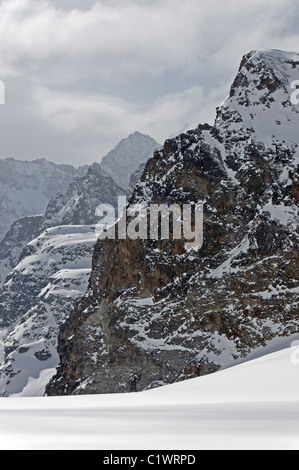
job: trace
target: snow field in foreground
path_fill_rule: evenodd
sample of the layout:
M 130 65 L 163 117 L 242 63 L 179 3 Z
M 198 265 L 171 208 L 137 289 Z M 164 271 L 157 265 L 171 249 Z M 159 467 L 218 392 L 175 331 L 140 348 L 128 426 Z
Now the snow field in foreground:
M 208 376 L 137 394 L 106 395 L 44 398 L 0 398 L 0 449 L 97 449 L 112 450 L 165 449 L 169 450 L 228 449 L 299 449 L 299 360 L 298 346 L 282 350 Z

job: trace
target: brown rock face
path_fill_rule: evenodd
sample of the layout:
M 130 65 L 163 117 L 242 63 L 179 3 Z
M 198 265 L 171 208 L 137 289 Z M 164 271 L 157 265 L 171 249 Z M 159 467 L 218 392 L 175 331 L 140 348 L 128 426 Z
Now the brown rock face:
M 238 175 L 245 184 L 235 187 L 226 175 L 216 150 L 198 144 L 198 157 L 190 156 L 186 147 L 180 169 L 159 189 L 161 178 L 170 167 L 165 157 L 148 162 L 142 183 L 133 196 L 137 202 L 142 196 L 143 183 L 150 181 L 152 203 L 159 203 L 170 188 L 173 195 L 167 199 L 169 203 L 183 203 L 200 200 L 205 203 L 204 244 L 200 251 L 186 253 L 183 241 L 106 240 L 98 242 L 94 255 L 90 290 L 77 306 L 60 334 L 60 352 L 62 359 L 59 375 L 48 389 L 48 393 L 103 393 L 139 390 L 216 371 L 234 358 L 244 357 L 254 348 L 264 345 L 278 334 L 289 335 L 297 331 L 298 313 L 293 291 L 297 277 L 296 237 L 258 208 L 266 198 L 271 182 L 265 182 L 264 174 L 274 183 L 275 175 L 264 159 L 264 171 L 251 182 L 250 175 Z M 292 198 L 291 185 L 286 193 Z
M 291 144 L 268 146 L 261 142 L 244 138 L 244 128 L 232 130 L 233 114 L 227 120 L 228 106 L 221 122 L 219 113 L 216 127 L 205 125 L 167 141 L 161 151 L 157 151 L 149 161 L 129 203 L 129 208 L 136 204 L 185 204 L 202 202 L 204 209 L 204 243 L 200 249 L 187 251 L 183 240 L 104 240 L 97 243 L 93 258 L 93 267 L 89 290 L 77 305 L 60 333 L 59 348 L 61 362 L 56 375 L 47 388 L 47 395 L 64 394 L 133 392 L 214 372 L 243 358 L 256 349 L 267 345 L 275 338 L 290 336 L 298 332 L 298 235 L 296 222 L 297 206 L 297 169 L 295 164 L 296 148 Z M 265 73 L 265 87 L 272 93 L 281 86 L 279 80 L 273 86 Z M 240 70 L 248 70 L 252 73 L 253 68 L 245 60 Z M 240 74 L 235 86 L 240 86 Z

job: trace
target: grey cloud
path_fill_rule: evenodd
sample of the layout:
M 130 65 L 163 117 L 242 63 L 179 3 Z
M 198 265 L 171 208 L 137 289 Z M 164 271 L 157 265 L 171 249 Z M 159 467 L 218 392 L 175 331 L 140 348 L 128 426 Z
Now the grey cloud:
M 294 25 L 298 23 L 299 6 L 295 0 L 228 0 L 224 2 L 220 0 L 133 0 L 71 1 L 10 0 L 0 2 L 0 78 L 7 84 L 7 102 L 0 112 L 1 143 L 0 158 L 9 155 L 24 158 L 43 156 L 56 161 L 77 162 L 94 161 L 113 147 L 119 139 L 136 130 L 150 134 L 160 142 L 188 125 L 193 126 L 201 121 L 213 121 L 215 108 L 226 96 L 242 55 L 252 49 L 266 48 L 297 49 L 299 35 Z

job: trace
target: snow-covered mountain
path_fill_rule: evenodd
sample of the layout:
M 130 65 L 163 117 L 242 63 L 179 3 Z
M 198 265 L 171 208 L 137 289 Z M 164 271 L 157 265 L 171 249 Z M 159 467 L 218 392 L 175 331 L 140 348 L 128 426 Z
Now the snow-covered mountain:
M 57 330 L 63 323 L 77 298 L 82 296 L 87 287 L 91 269 L 91 258 L 96 238 L 93 226 L 56 226 L 47 230 L 27 245 L 21 261 L 9 276 L 8 281 L 2 289 L 0 297 L 1 325 L 5 332 L 3 340 L 4 354 L 4 360 L 0 367 L 0 396 L 7 396 L 13 393 L 20 393 L 28 383 L 29 377 L 33 380 L 39 378 L 40 373 L 46 369 L 56 367 L 58 362 L 57 347 Z
M 0 159 L 0 218 L 1 222 L 0 231 L 0 242 L 15 221 L 23 217 L 32 216 L 39 214 L 44 214 L 49 200 L 65 187 L 77 176 L 81 176 L 87 171 L 87 167 L 83 167 L 76 169 L 70 165 L 58 165 L 43 159 L 32 161 L 19 161 L 12 158 Z
M 298 395 L 299 381 L 298 366 L 299 352 L 298 345 L 289 348 L 291 339 L 288 343 L 284 340 L 264 356 L 208 376 L 135 394 L 120 394 L 64 397 L 35 397 L 40 394 L 37 382 L 29 382 L 25 392 L 28 398 L 13 397 L 0 400 L 0 450 L 99 450 L 110 451 L 122 449 L 149 450 L 148 455 L 152 455 L 150 462 L 159 464 L 158 458 L 172 458 L 178 449 L 186 449 L 186 454 L 193 455 L 195 450 L 299 450 L 299 406 Z M 155 458 L 151 449 L 175 451 L 167 454 L 155 451 Z
M 276 339 L 290 336 L 298 332 L 299 311 L 298 306 L 298 203 L 299 199 L 298 150 L 299 108 L 291 102 L 292 82 L 298 78 L 299 54 L 265 50 L 251 52 L 244 57 L 228 97 L 218 109 L 214 126 L 202 125 L 165 142 L 164 147 L 149 160 L 130 201 L 129 210 L 136 204 L 147 207 L 151 204 L 178 204 L 202 203 L 204 208 L 204 243 L 200 249 L 186 251 L 184 240 L 106 240 L 97 242 L 93 258 L 93 267 L 88 291 L 76 306 L 60 332 L 59 341 L 60 367 L 47 389 L 47 394 L 78 394 L 138 391 L 214 372 L 250 355 L 255 350 L 259 351 Z
M 36 216 L 26 217 L 19 219 L 13 223 L 10 229 L 6 234 L 0 244 L 0 288 L 4 284 L 7 276 L 18 263 L 23 249 L 27 244 L 39 234 L 42 223 L 44 219 L 42 215 L 38 215 Z
M 119 186 L 118 194 L 123 195 L 127 192 L 129 197 L 134 189 L 134 184 L 130 184 L 132 174 L 134 174 L 134 183 L 140 179 L 141 175 L 140 165 L 144 165 L 159 145 L 154 139 L 139 132 L 135 132 L 126 138 L 122 139 L 116 147 L 104 157 L 101 164 L 94 163 L 91 167 L 85 166 L 76 169 L 69 165 L 56 165 L 43 159 L 30 162 L 17 161 L 11 158 L 0 160 L 0 216 L 2 223 L 0 230 L 0 287 L 4 282 L 7 275 L 16 265 L 21 252 L 27 243 L 33 239 L 46 228 L 58 225 L 94 223 L 96 203 L 100 200 L 115 207 L 115 185 Z M 37 221 L 36 214 L 40 214 L 44 217 L 40 222 L 40 227 L 36 227 Z M 85 185 L 93 185 L 94 196 Z M 112 178 L 107 185 L 107 178 Z M 109 197 L 110 192 L 113 196 Z
M 52 198 L 49 203 L 46 210 L 42 228 L 52 227 L 62 225 L 80 225 L 95 224 L 99 221 L 96 215 L 96 209 L 99 204 L 109 204 L 116 208 L 118 205 L 118 196 L 126 196 L 126 187 L 119 186 L 111 176 L 104 170 L 100 164 L 95 163 L 89 167 L 86 175 L 74 179 L 71 184 Z
M 59 328 L 67 317 L 76 299 L 82 296 L 87 289 L 91 268 L 92 255 L 96 241 L 95 226 L 98 221 L 95 210 L 99 204 L 110 204 L 117 209 L 119 195 L 125 195 L 126 191 L 119 187 L 109 175 L 97 164 L 93 164 L 88 170 L 86 175 L 75 179 L 66 189 L 51 199 L 43 217 L 39 217 L 22 219 L 14 224 L 2 243 L 3 249 L 7 255 L 11 254 L 11 264 L 17 260 L 15 267 L 8 275 L 5 283 L 0 292 L 0 328 L 5 329 L 5 335 L 3 341 L 5 359 L 0 368 L 0 396 L 21 392 L 26 385 L 30 377 L 37 379 L 43 370 L 57 366 L 58 362 L 57 347 L 57 336 Z M 20 253 L 18 248 L 22 246 L 22 241 L 28 241 L 25 247 Z
M 58 330 L 69 314 L 75 301 L 84 294 L 87 288 L 91 270 L 94 247 L 96 241 L 95 226 L 99 220 L 95 210 L 99 204 L 110 204 L 118 211 L 118 196 L 126 196 L 126 190 L 116 184 L 109 173 L 99 164 L 93 163 L 83 175 L 73 178 L 70 184 L 61 189 L 49 202 L 44 215 L 24 218 L 15 222 L 0 244 L 0 272 L 6 281 L 0 291 L 0 334 L 3 346 L 0 361 L 0 396 L 22 392 L 29 379 L 34 381 L 49 368 L 56 367 L 58 363 L 57 346 Z M 142 139 L 137 138 L 137 149 L 133 151 L 134 162 Z M 128 159 L 126 142 L 124 156 Z M 133 161 L 132 167 L 137 170 Z M 135 149 L 132 141 L 131 148 Z
M 13 223 L 10 229 L 0 243 L 0 287 L 4 284 L 6 277 L 14 268 L 18 264 L 20 256 L 24 247 L 31 241 L 48 228 L 63 225 L 81 225 L 96 224 L 98 220 L 95 213 L 97 205 L 103 203 L 117 207 L 117 199 L 118 195 L 125 195 L 126 191 L 116 185 L 113 179 L 101 168 L 99 164 L 95 163 L 88 168 L 83 176 L 78 176 L 74 178 L 53 197 L 49 201 L 44 215 L 35 216 L 22 218 Z
M 140 166 L 141 164 L 145 164 L 153 154 L 155 150 L 161 147 L 161 145 L 148 135 L 141 134 L 140 132 L 135 132 L 126 138 L 121 140 L 118 145 L 103 158 L 101 164 L 102 168 L 106 170 L 116 182 L 120 186 L 126 189 L 129 185 L 131 176 Z

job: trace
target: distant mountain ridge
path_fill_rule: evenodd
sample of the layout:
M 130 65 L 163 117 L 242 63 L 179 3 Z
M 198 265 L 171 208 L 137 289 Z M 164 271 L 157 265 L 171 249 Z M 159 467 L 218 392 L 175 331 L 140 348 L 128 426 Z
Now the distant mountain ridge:
M 87 166 L 76 169 L 76 168 L 70 165 L 59 165 L 48 161 L 44 159 L 40 159 L 32 161 L 21 161 L 10 158 L 0 159 L 0 218 L 1 222 L 0 233 L 0 242 L 10 228 L 11 224 L 22 217 L 33 216 L 39 214 L 44 214 L 49 200 L 60 190 L 71 182 L 74 177 L 83 175 L 87 170 Z
M 44 230 L 55 225 L 75 225 L 96 223 L 95 211 L 97 204 L 104 203 L 117 207 L 116 201 L 117 195 L 125 195 L 130 196 L 134 188 L 134 184 L 129 186 L 132 174 L 136 173 L 134 181 L 138 180 L 141 176 L 140 165 L 144 165 L 159 145 L 154 139 L 139 132 L 135 132 L 126 138 L 122 139 L 119 143 L 109 154 L 105 156 L 102 163 L 96 163 L 80 167 L 76 169 L 70 165 L 57 165 L 44 159 L 37 160 L 30 162 L 16 160 L 12 158 L 0 160 L 0 219 L 2 223 L 0 230 L 0 287 L 4 282 L 7 274 L 15 267 L 24 246 Z M 87 189 L 84 185 L 93 185 L 93 194 Z
M 0 357 L 0 397 L 22 392 L 29 380 L 38 380 L 40 375 L 57 366 L 58 362 L 57 345 L 58 330 L 69 314 L 75 301 L 85 293 L 88 285 L 92 264 L 92 256 L 96 240 L 95 229 L 98 219 L 96 209 L 99 204 L 111 204 L 116 210 L 118 206 L 118 196 L 126 196 L 127 190 L 116 183 L 111 172 L 97 162 L 85 169 L 83 175 L 75 176 L 68 184 L 62 185 L 57 193 L 50 199 L 44 214 L 20 219 L 13 224 L 0 244 L 0 276 L 4 284 L 0 290 L 0 334 L 4 350 Z M 123 176 L 123 183 L 131 178 L 130 172 L 132 168 L 138 172 L 138 166 L 151 156 L 148 144 L 151 139 L 138 133 L 123 140 L 118 146 L 113 158 L 114 165 L 119 158 Z M 130 165 L 128 149 L 132 149 L 132 161 Z M 142 141 L 147 151 L 142 152 Z M 121 165 L 123 160 L 127 162 L 126 166 Z M 124 149 L 123 157 L 121 149 L 123 145 Z
M 126 189 L 129 185 L 131 175 L 139 168 L 141 164 L 145 164 L 157 149 L 162 146 L 151 137 L 143 134 L 139 132 L 135 132 L 125 139 L 122 139 L 117 146 L 104 157 L 101 162 L 101 167 L 106 170 L 118 185 Z

